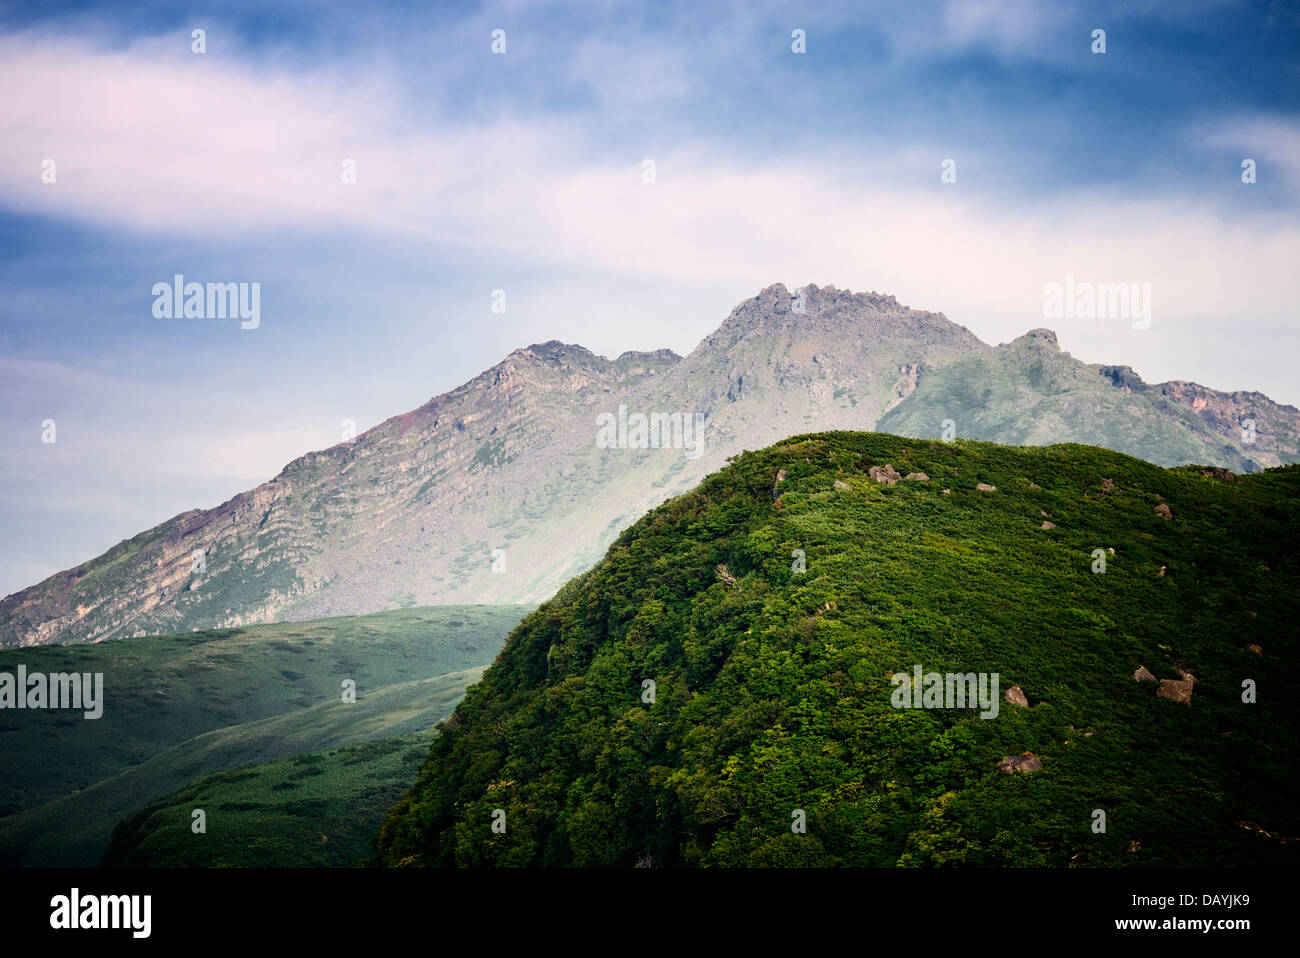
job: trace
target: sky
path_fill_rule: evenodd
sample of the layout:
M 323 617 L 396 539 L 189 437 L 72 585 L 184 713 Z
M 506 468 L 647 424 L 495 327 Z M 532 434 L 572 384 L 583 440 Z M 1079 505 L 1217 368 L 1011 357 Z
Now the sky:
M 1290 2 L 1061 2 L 909 0 L 899 3 L 652 2 L 354 3 L 0 3 L 0 425 L 9 441 L 0 445 L 0 595 L 19 590 L 189 508 L 207 508 L 272 477 L 293 457 L 340 442 L 344 419 L 361 431 L 463 383 L 520 347 L 557 338 L 611 357 L 632 349 L 689 352 L 740 302 L 775 282 L 888 293 L 914 308 L 939 311 L 994 345 L 1046 325 L 1083 361 L 1129 364 L 1150 383 L 1179 378 L 1299 405 L 1300 5 Z M 1044 286 L 1074 282 L 1151 284 L 1150 324 L 1044 316 Z M 259 319 L 159 317 L 154 287 L 184 281 L 259 284 Z

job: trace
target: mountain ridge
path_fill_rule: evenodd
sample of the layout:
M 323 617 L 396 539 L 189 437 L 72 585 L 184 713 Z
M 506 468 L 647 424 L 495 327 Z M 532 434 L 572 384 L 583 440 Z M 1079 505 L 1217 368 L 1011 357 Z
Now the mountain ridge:
M 620 529 L 663 500 L 693 485 L 736 453 L 806 431 L 851 428 L 939 438 L 949 420 L 960 437 L 1025 444 L 1073 440 L 1139 454 L 1167 465 L 1193 461 L 1244 471 L 1300 459 L 1300 412 L 1253 393 L 1226 394 L 1178 381 L 1147 386 L 1129 367 L 1085 364 L 1060 351 L 1054 332 L 1040 328 L 995 348 L 940 313 L 910 309 L 890 295 L 775 283 L 742 302 L 684 358 L 671 350 L 627 351 L 612 360 L 557 339 L 522 347 L 467 382 L 343 442 L 296 457 L 275 477 L 208 510 L 188 510 L 114 546 L 105 553 L 0 600 L 0 646 L 49 644 L 368 612 L 414 604 L 539 601 L 598 559 Z M 632 413 L 701 416 L 706 434 L 697 458 L 666 448 L 597 448 L 597 417 L 617 414 L 621 405 Z M 1247 412 L 1259 421 L 1256 442 L 1249 450 L 1231 435 Z

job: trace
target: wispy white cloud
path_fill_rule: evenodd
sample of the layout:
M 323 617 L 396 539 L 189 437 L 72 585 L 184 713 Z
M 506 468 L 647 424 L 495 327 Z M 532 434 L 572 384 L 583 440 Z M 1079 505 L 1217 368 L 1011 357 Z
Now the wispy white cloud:
M 1300 195 L 1300 120 L 1295 117 L 1253 115 L 1249 116 L 1222 117 L 1198 126 L 1190 132 L 1189 139 L 1195 144 L 1207 149 L 1233 151 L 1245 158 L 1255 159 L 1257 164 L 1257 178 L 1269 176 L 1275 171 L 1292 190 Z
M 1137 202 L 1098 192 L 1061 194 L 1049 202 L 990 193 L 969 177 L 944 187 L 937 180 L 944 147 L 896 149 L 867 158 L 827 154 L 813 158 L 789 147 L 758 156 L 687 141 L 655 157 L 656 183 L 643 183 L 640 152 L 611 159 L 597 132 L 574 121 L 512 120 L 477 126 L 401 114 L 383 76 L 319 70 L 305 75 L 274 74 L 233 61 L 97 50 L 82 41 L 0 38 L 0 86 L 26 79 L 42 96 L 9 98 L 0 106 L 0 170 L 7 204 L 26 211 L 89 218 L 106 226 L 220 240 L 251 230 L 367 230 L 550 263 L 671 279 L 756 282 L 776 274 L 863 278 L 970 315 L 1016 311 L 1013 291 L 1033 282 L 1032 262 L 1043 275 L 1125 272 L 1160 281 L 1167 312 L 1241 305 L 1243 295 L 1275 303 L 1286 285 L 1284 263 L 1298 236 L 1294 223 L 1216 214 L 1174 195 Z M 1258 121 L 1246 131 L 1264 154 L 1295 163 L 1295 127 Z M 60 162 L 57 186 L 39 183 L 39 158 L 46 152 Z M 1247 292 L 1229 280 L 1247 263 L 1262 282 Z M 357 160 L 358 183 L 341 183 L 342 160 Z M 1216 265 L 1225 282 L 1206 286 L 1204 270 Z

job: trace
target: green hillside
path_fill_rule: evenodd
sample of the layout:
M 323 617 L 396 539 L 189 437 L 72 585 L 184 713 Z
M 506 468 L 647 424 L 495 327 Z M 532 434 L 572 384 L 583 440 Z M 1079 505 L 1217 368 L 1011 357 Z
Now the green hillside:
M 371 850 L 372 841 L 388 807 L 398 799 L 425 759 L 433 732 L 424 732 L 369 741 L 343 748 L 299 755 L 294 758 L 206 775 L 128 818 L 116 831 L 103 865 L 110 867 L 347 867 L 357 865 Z M 206 832 L 197 835 L 191 828 L 195 808 L 206 812 Z
M 1025 448 L 827 432 L 745 454 L 696 488 L 649 513 L 615 542 L 603 561 L 525 619 L 502 654 L 447 722 L 413 788 L 387 815 L 376 858 L 383 865 L 500 865 L 1208 866 L 1293 863 L 1300 827 L 1295 771 L 1297 733 L 1296 622 L 1300 620 L 1300 469 L 1290 467 L 1244 476 L 1193 467 L 1166 469 L 1104 449 L 1075 445 Z M 1002 700 L 996 718 L 982 719 L 975 709 L 894 708 L 891 675 L 924 671 L 999 674 L 1001 693 L 1019 685 L 1027 705 Z M 1189 703 L 1178 702 L 1131 677 L 1141 666 L 1163 681 L 1195 676 Z M 882 485 L 867 470 L 885 464 L 930 477 Z M 1001 773 L 1001 760 L 1023 758 L 1025 772 Z M 1257 703 L 1243 703 L 1244 680 L 1257 683 Z M 643 702 L 643 680 L 656 683 L 654 703 Z M 794 550 L 803 550 L 807 571 L 795 571 Z M 793 831 L 802 810 L 807 833 Z
M 88 645 L 2 650 L 0 671 L 14 671 L 20 663 L 30 672 L 103 672 L 105 705 L 101 719 L 85 720 L 78 711 L 8 710 L 0 714 L 0 746 L 6 759 L 0 773 L 0 862 L 10 865 L 92 865 L 100 861 L 114 826 L 131 813 L 207 773 L 381 737 L 424 731 L 448 714 L 464 690 L 493 659 L 527 607 L 451 606 L 400 610 L 370 615 L 132 639 Z M 342 702 L 342 680 L 356 681 L 356 703 Z

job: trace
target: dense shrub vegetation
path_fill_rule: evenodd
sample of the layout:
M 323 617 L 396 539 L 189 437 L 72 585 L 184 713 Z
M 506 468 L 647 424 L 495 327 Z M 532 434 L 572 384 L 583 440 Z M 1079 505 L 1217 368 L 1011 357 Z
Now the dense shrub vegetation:
M 601 563 L 526 618 L 438 736 L 414 786 L 386 816 L 375 861 L 385 865 L 1162 866 L 1278 863 L 1293 855 L 1300 829 L 1295 780 L 1299 468 L 1242 476 L 1196 467 L 1165 469 L 1107 450 L 1075 445 L 1026 448 L 830 432 L 743 454 L 692 492 L 659 506 L 619 537 Z M 892 708 L 890 675 L 919 665 L 927 670 L 999 673 L 1002 691 L 1020 685 L 1029 706 L 1003 703 L 994 720 L 966 711 Z M 1171 701 L 1130 676 L 1141 665 L 1161 679 L 1197 678 L 1190 704 Z M 1038 771 L 1001 775 L 998 761 L 1029 751 L 1042 761 Z M 874 483 L 867 470 L 886 463 L 930 479 Z M 1245 679 L 1257 682 L 1257 704 L 1242 702 Z M 791 830 L 796 808 L 807 814 L 806 834 Z M 1096 549 L 1105 551 L 1105 573 L 1093 572 Z M 794 550 L 804 550 L 807 571 L 795 571 Z M 642 701 L 647 678 L 655 683 L 655 702 Z M 505 812 L 505 832 L 492 829 L 497 809 Z M 1106 831 L 1093 831 L 1098 808 L 1106 814 Z

